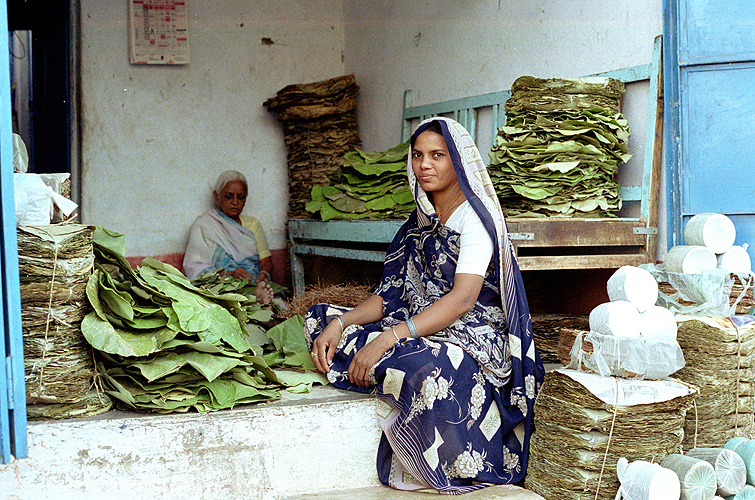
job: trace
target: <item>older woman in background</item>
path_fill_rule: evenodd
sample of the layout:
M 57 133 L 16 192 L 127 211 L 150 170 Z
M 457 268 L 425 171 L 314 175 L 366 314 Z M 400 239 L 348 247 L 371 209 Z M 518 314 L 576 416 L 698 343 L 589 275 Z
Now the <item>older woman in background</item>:
M 273 297 L 273 290 L 267 282 L 271 279 L 273 268 L 272 259 L 261 224 L 255 217 L 241 215 L 248 195 L 248 184 L 244 175 L 234 170 L 228 170 L 218 177 L 213 193 L 215 208 L 198 217 L 192 225 L 183 263 L 183 271 L 189 279 L 194 279 L 201 274 L 222 269 L 224 274 L 258 283 L 256 295 L 263 304 L 269 303 Z

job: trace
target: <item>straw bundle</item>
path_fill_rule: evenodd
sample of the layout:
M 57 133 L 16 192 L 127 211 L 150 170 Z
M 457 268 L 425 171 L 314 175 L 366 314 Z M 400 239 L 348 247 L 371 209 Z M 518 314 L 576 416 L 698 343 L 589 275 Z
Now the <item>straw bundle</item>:
M 21 286 L 22 318 L 27 407 L 29 418 L 63 418 L 100 413 L 110 408 L 111 403 L 105 394 L 91 394 L 95 370 L 90 347 L 81 333 L 81 323 L 89 309 L 85 296 L 86 283 L 92 271 L 94 259 L 92 238 L 94 227 L 75 224 L 63 224 L 40 227 L 18 227 L 19 266 Z
M 678 340 L 686 361 L 686 366 L 675 373 L 675 377 L 699 387 L 700 395 L 694 408 L 688 412 L 685 423 L 684 449 L 696 447 L 715 448 L 722 447 L 726 441 L 736 436 L 755 432 L 755 393 L 753 389 L 755 382 L 755 361 L 752 355 L 755 350 L 755 319 L 747 316 L 738 316 L 730 318 L 699 317 L 679 322 Z
M 344 307 L 354 307 L 370 297 L 373 287 L 366 285 L 346 284 L 344 285 L 338 285 L 322 286 L 314 285 L 308 286 L 304 293 L 295 296 L 291 301 L 289 305 L 289 309 L 282 314 L 286 317 L 292 317 L 298 315 L 305 315 L 310 307 L 318 303 L 326 303 Z
M 347 75 L 319 82 L 286 86 L 263 103 L 266 108 L 276 114 L 283 127 L 284 139 L 288 152 L 289 182 L 289 216 L 308 217 L 305 206 L 310 197 L 311 188 L 315 185 L 325 185 L 329 176 L 342 165 L 344 154 L 361 147 L 358 131 L 356 110 L 358 89 L 353 75 Z
M 563 363 L 559 355 L 559 347 L 562 331 L 567 330 L 571 331 L 578 330 L 586 331 L 589 330 L 589 323 L 586 316 L 541 315 L 532 315 L 532 330 L 535 344 L 539 352 L 541 359 L 544 363 L 556 363 L 560 361 L 565 365 L 568 364 L 568 356 L 567 363 Z
M 608 377 L 565 369 L 547 372 L 535 405 L 535 432 L 531 438 L 529 463 L 524 486 L 548 499 L 614 499 L 619 487 L 615 466 L 621 456 L 630 460 L 659 460 L 679 450 L 683 437 L 684 416 L 697 396 L 696 388 L 675 380 L 655 381 L 637 381 Z

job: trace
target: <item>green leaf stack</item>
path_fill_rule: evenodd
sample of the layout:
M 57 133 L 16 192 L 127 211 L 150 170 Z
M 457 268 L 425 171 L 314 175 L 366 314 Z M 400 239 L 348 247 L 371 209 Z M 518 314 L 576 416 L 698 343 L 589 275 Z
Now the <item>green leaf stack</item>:
M 266 360 L 261 343 L 270 342 L 259 324 L 270 320 L 272 313 L 255 303 L 254 297 L 232 291 L 212 290 L 194 284 L 173 267 L 150 258 L 144 260 L 141 267 L 133 269 L 119 251 L 116 234 L 98 229 L 94 234 L 95 270 L 87 284 L 86 295 L 93 309 L 82 321 L 82 333 L 96 351 L 97 367 L 103 378 L 106 392 L 122 406 L 137 410 L 162 413 L 187 411 L 192 408 L 201 412 L 230 408 L 238 404 L 267 401 L 280 398 L 280 390 L 290 386 L 301 392 L 320 379 L 314 374 L 285 373 L 280 377 L 274 367 L 283 368 L 315 369 L 311 361 L 303 364 L 300 353 L 290 362 L 288 353 L 282 357 L 276 348 Z M 294 322 L 286 322 L 291 336 L 303 336 L 303 329 Z
M 407 217 L 415 208 L 414 198 L 409 189 L 406 170 L 409 145 L 408 141 L 383 152 L 366 153 L 358 149 L 344 155 L 344 164 L 328 179 L 330 184 L 322 186 L 318 185 L 311 187 L 311 201 L 305 206 L 308 212 L 319 215 L 321 220 L 340 219 L 399 219 Z
M 505 214 L 511 216 L 540 217 L 615 217 L 621 205 L 616 177 L 620 164 L 629 160 L 628 140 L 630 131 L 626 120 L 619 111 L 619 100 L 625 90 L 622 83 L 611 78 L 569 79 L 538 79 L 531 77 L 520 77 L 512 87 L 512 96 L 505 105 L 507 123 L 497 131 L 496 142 L 490 152 L 489 172 Z

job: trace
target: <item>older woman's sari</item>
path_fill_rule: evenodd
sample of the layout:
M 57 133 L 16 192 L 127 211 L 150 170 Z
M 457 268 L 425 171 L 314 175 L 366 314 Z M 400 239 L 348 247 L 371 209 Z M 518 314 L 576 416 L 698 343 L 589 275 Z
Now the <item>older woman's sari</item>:
M 460 494 L 492 484 L 519 483 L 525 476 L 535 397 L 545 373 L 532 339 L 530 317 L 525 294 L 498 202 L 477 149 L 467 131 L 453 120 L 439 118 L 462 190 L 497 245 L 475 307 L 439 333 L 418 339 L 396 342 L 370 371 L 371 387 L 379 399 L 378 419 L 383 432 L 378 452 L 378 476 L 384 484 L 407 490 L 435 489 L 447 494 Z M 419 207 L 398 232 L 387 253 L 382 280 L 374 292 L 382 297 L 385 317 L 377 323 L 346 327 L 327 377 L 334 386 L 349 390 L 365 391 L 348 380 L 348 368 L 356 352 L 386 328 L 396 325 L 424 310 L 453 288 L 460 235 L 440 223 L 433 207 L 413 176 L 410 158 L 408 166 L 409 180 Z M 310 344 L 332 317 L 345 309 L 321 303 L 310 309 L 305 320 L 305 334 Z M 424 121 L 415 133 L 415 137 L 427 126 Z
M 271 256 L 258 221 L 252 217 L 241 216 L 243 225 L 231 219 L 218 209 L 215 208 L 196 218 L 191 229 L 183 263 L 183 271 L 190 280 L 201 274 L 219 269 L 231 271 L 241 268 L 247 271 L 253 276 L 258 276 L 260 259 Z M 253 228 L 259 228 L 256 235 Z

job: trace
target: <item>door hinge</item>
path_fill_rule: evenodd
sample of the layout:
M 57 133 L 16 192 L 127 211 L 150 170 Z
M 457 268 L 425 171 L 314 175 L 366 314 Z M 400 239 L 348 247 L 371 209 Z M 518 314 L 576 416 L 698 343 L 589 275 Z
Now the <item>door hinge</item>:
M 659 230 L 655 227 L 634 227 L 632 230 L 633 234 L 644 235 L 657 235 Z
M 534 240 L 534 233 L 515 233 L 511 232 L 513 233 L 509 233 L 510 239 L 513 240 Z
M 6 372 L 7 388 L 7 393 L 8 409 L 11 410 L 15 409 L 14 398 L 14 389 L 13 368 L 12 357 L 8 355 L 5 359 Z

